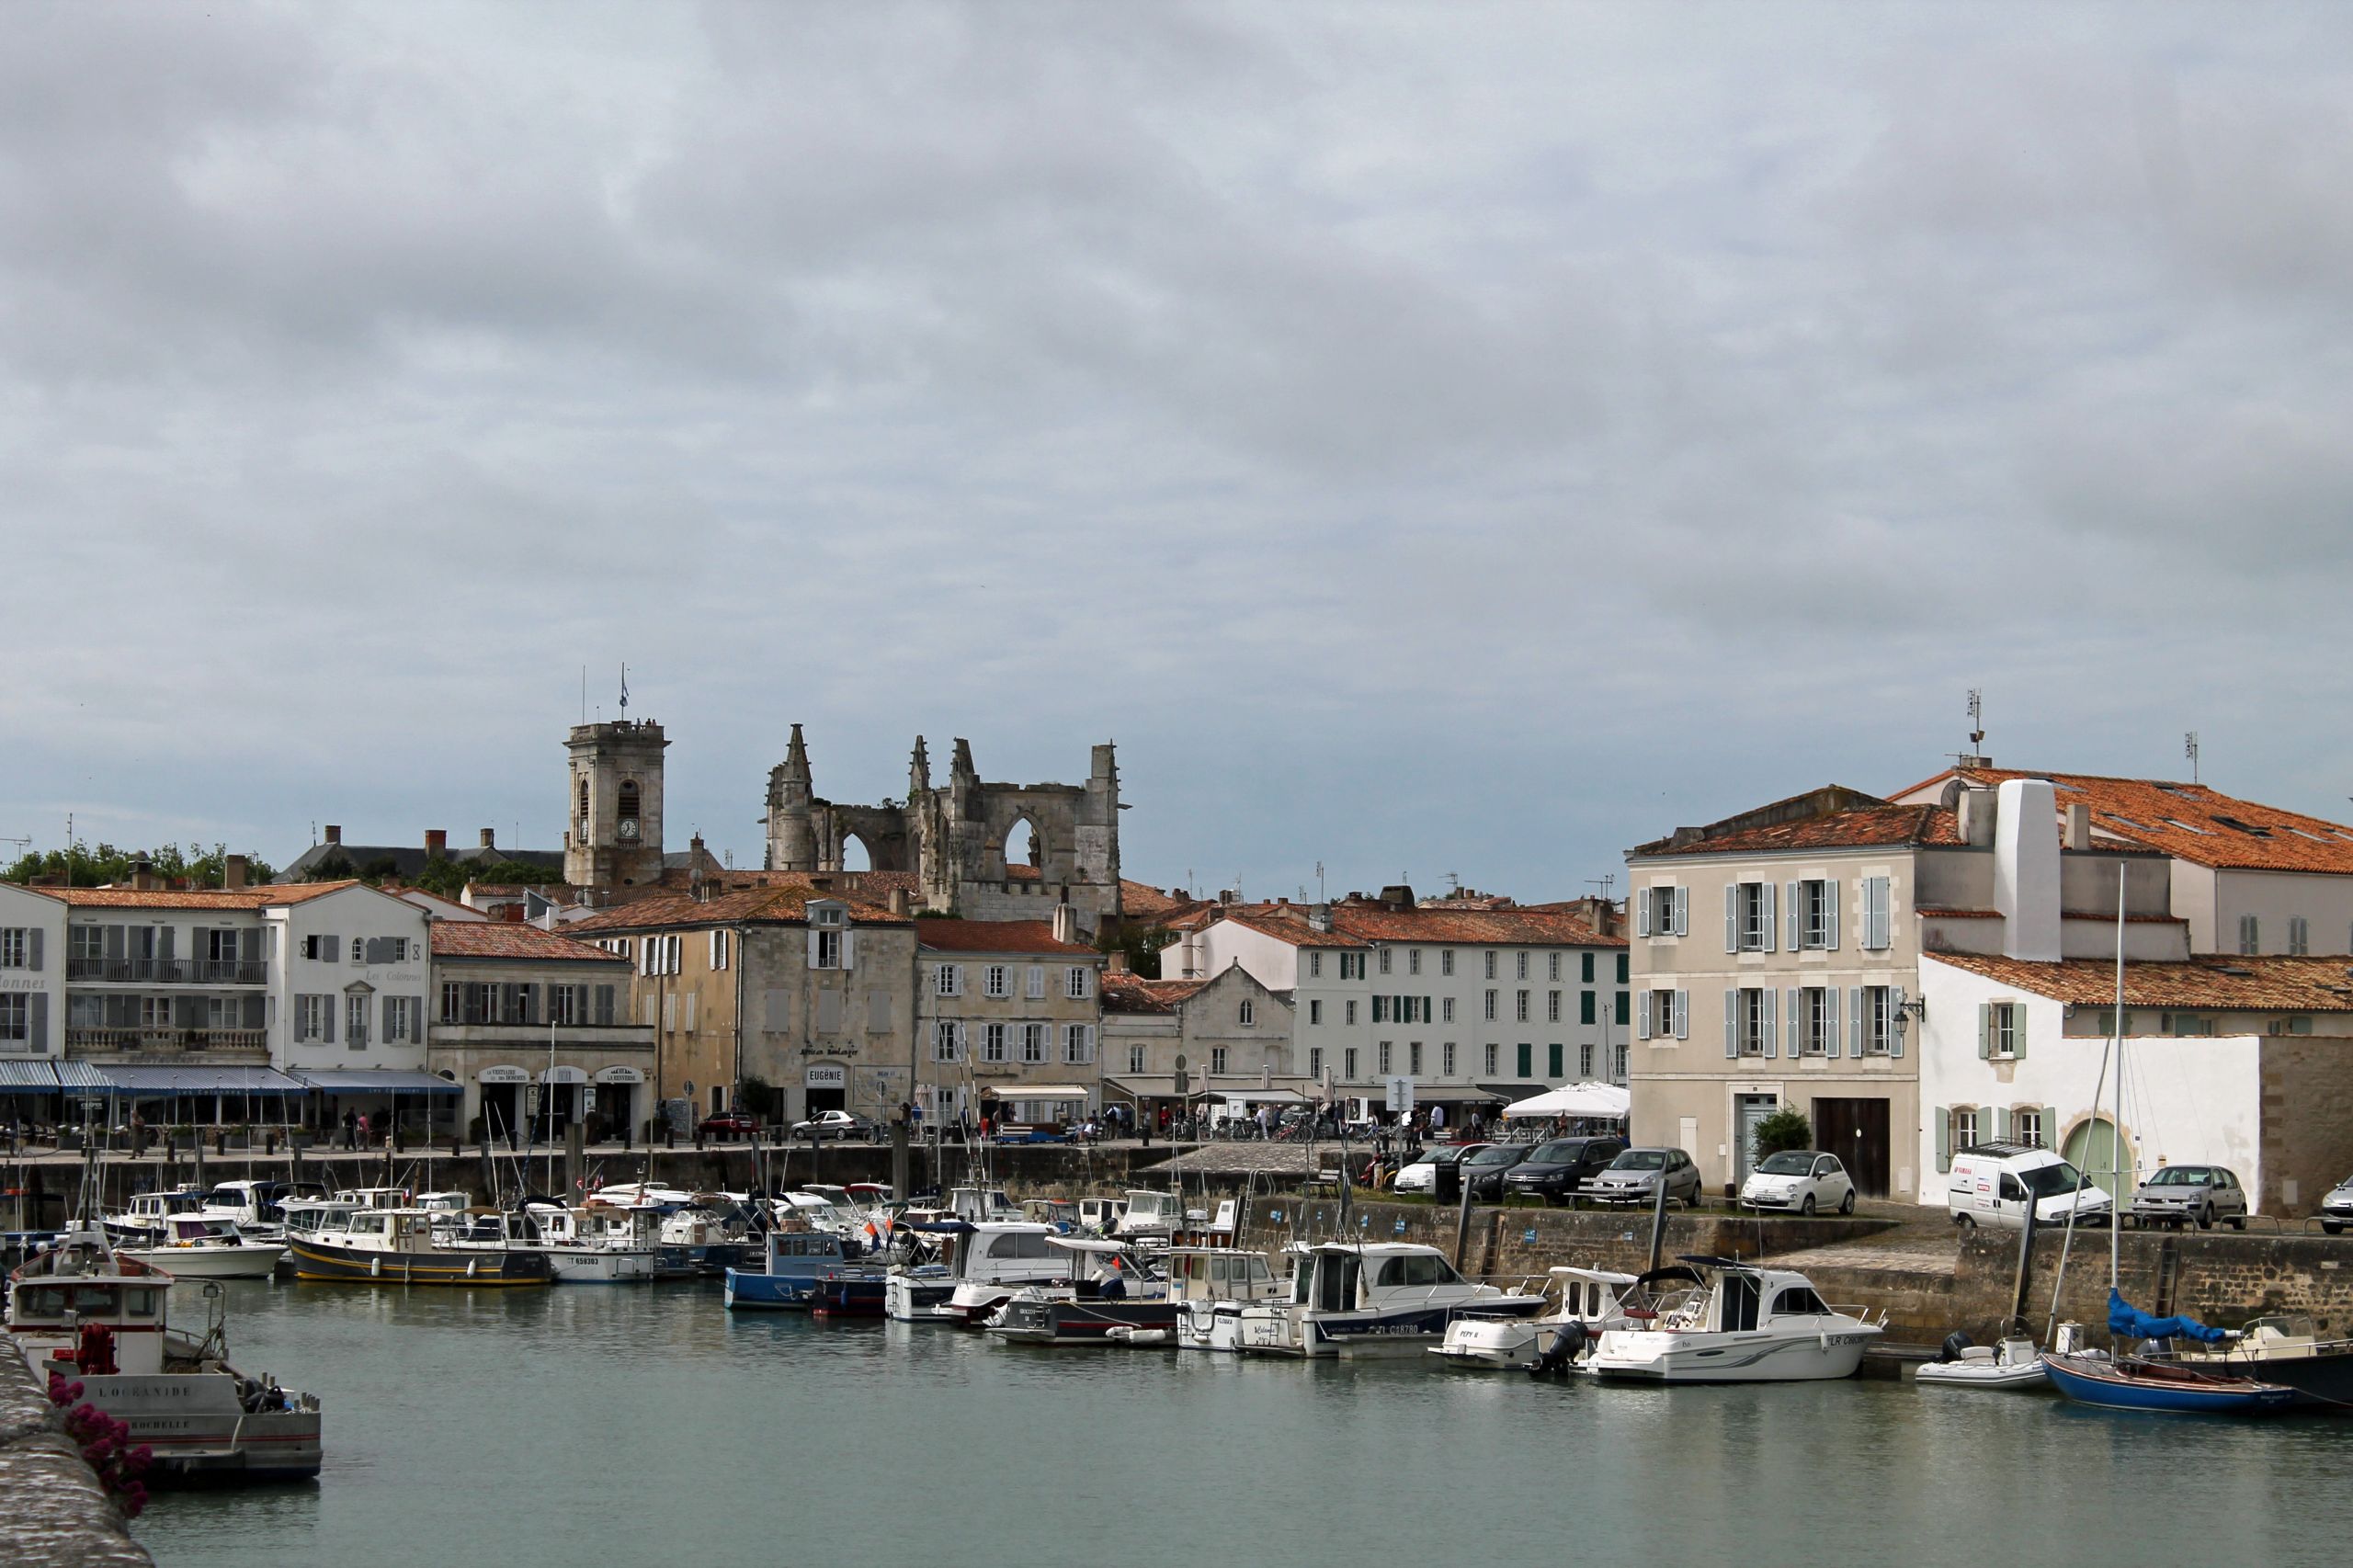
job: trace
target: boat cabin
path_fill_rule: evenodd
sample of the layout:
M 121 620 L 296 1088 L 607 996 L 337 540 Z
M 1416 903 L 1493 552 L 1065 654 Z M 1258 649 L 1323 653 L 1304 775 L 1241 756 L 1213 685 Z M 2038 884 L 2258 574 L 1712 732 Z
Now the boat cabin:
M 1315 1311 L 1351 1312 L 1376 1307 L 1393 1300 L 1460 1300 L 1482 1292 L 1482 1288 L 1461 1277 L 1437 1248 L 1416 1244 L 1396 1243 L 1351 1244 L 1329 1243 L 1308 1247 L 1292 1275 L 1292 1301 Z
M 850 1260 L 842 1235 L 825 1231 L 771 1232 L 767 1237 L 765 1271 L 767 1275 L 795 1278 L 816 1278 Z
M 290 1199 L 282 1204 L 284 1228 L 290 1233 L 313 1234 L 329 1230 L 340 1230 L 350 1216 L 359 1211 L 358 1204 L 333 1199 Z
M 952 1189 L 949 1208 L 953 1217 L 973 1223 L 1018 1220 L 1022 1211 L 1001 1187 L 960 1187 Z
M 322 1235 L 323 1242 L 336 1242 L 358 1250 L 423 1254 L 435 1250 L 434 1221 L 438 1217 L 446 1221 L 449 1216 L 419 1209 L 364 1209 L 349 1214 L 337 1229 L 339 1233 Z
M 210 1196 L 208 1189 L 184 1185 L 167 1191 L 135 1194 L 131 1197 L 124 1210 L 108 1220 L 108 1224 L 118 1229 L 160 1233 L 165 1221 L 176 1215 L 196 1213 L 205 1203 Z
M 960 1237 L 954 1262 L 954 1276 L 959 1281 L 984 1283 L 1011 1279 L 1027 1280 L 1050 1270 L 1046 1265 L 1063 1256 L 1050 1244 L 1051 1227 L 1025 1221 L 995 1221 L 976 1224 Z
M 1659 1315 L 1662 1325 L 1687 1332 L 1745 1332 L 1768 1327 L 1790 1319 L 1814 1319 L 1837 1315 L 1802 1274 L 1746 1265 L 1731 1259 L 1692 1256 L 1682 1260 L 1691 1267 L 1681 1271 L 1695 1287 L 1679 1299 L 1661 1302 Z M 1666 1267 L 1643 1277 L 1646 1283 L 1666 1282 L 1678 1271 Z
M 1148 1189 L 1131 1189 L 1124 1195 L 1125 1207 L 1110 1233 L 1121 1236 L 1151 1236 L 1165 1237 L 1185 1223 L 1186 1214 L 1182 1194 Z
M 1166 1258 L 1172 1299 L 1181 1301 L 1256 1301 L 1278 1296 L 1283 1290 L 1264 1253 L 1247 1249 L 1208 1247 L 1180 1247 L 1170 1250 Z
M 1106 1235 L 1112 1233 L 1129 1206 L 1125 1198 L 1089 1197 L 1078 1199 L 1076 1222 L 1082 1229 Z
M 392 1210 L 413 1207 L 414 1199 L 407 1189 L 396 1187 L 364 1187 L 339 1190 L 334 1195 L 335 1202 L 347 1202 L 362 1210 Z
M 69 1360 L 92 1374 L 160 1372 L 164 1368 L 165 1312 L 172 1276 L 153 1266 L 110 1252 L 102 1238 L 87 1231 L 69 1233 L 56 1248 L 35 1257 L 10 1276 L 8 1329 L 37 1370 L 43 1358 Z

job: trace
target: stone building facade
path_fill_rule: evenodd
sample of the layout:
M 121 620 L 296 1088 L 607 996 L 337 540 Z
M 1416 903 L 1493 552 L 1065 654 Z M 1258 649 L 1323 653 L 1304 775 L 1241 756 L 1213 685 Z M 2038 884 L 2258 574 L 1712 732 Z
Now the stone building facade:
M 1275 991 L 1236 962 L 1209 979 L 1144 979 L 1120 971 L 1104 976 L 1103 1061 L 1105 1097 L 1131 1105 L 1156 1123 L 1159 1111 L 1178 1106 L 1176 1075 L 1183 1060 L 1188 1101 L 1224 1097 L 1265 1100 L 1275 1104 L 1313 1103 L 1319 1086 L 1302 1073 L 1293 1040 L 1294 996 Z
M 915 1037 L 920 1099 L 928 1116 L 943 1120 L 986 1114 L 1021 1123 L 1074 1120 L 1100 1106 L 1101 953 L 1074 940 L 1074 915 L 1065 911 L 1055 925 L 1044 921 L 916 919 Z
M 536 1125 L 541 1142 L 560 1137 L 572 1121 L 584 1120 L 600 1136 L 624 1129 L 642 1139 L 652 1110 L 655 1031 L 631 1010 L 631 963 L 619 953 L 516 921 L 435 919 L 427 928 L 433 967 L 426 1040 L 428 1067 L 458 1085 L 463 1095 L 456 1118 L 471 1137 L 527 1140 Z
M 1119 837 L 1119 778 L 1113 745 L 1094 746 L 1089 778 L 1084 785 L 985 782 L 977 774 L 968 741 L 955 741 L 948 781 L 935 787 L 926 744 L 919 736 L 911 760 L 907 800 L 870 805 L 837 804 L 816 795 L 801 726 L 793 725 L 786 759 L 771 771 L 767 801 L 767 869 L 776 872 L 842 871 L 846 847 L 854 840 L 863 846 L 873 871 L 914 873 L 917 905 L 929 913 L 975 919 L 1049 919 L 1055 905 L 1068 903 L 1077 914 L 1079 933 L 1087 939 L 1118 927 L 1121 914 Z M 1008 866 L 1006 841 L 1023 824 L 1030 834 L 1030 861 Z

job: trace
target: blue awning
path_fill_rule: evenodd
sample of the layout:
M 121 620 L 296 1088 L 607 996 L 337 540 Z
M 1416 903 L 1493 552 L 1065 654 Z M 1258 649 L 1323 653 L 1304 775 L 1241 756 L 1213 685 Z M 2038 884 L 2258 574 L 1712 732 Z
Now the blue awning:
M 61 1061 L 52 1064 L 58 1082 L 63 1088 L 103 1090 L 110 1086 L 103 1073 L 93 1063 L 81 1061 Z
M 367 1069 L 297 1069 L 295 1074 L 309 1088 L 334 1094 L 392 1093 L 462 1094 L 460 1085 L 431 1073 L 416 1070 Z
M 102 1082 L 94 1086 L 137 1094 L 297 1094 L 306 1091 L 304 1085 L 271 1068 L 241 1066 L 139 1066 L 106 1064 L 98 1069 Z
M 60 1085 L 50 1062 L 38 1061 L 0 1059 L 0 1091 L 55 1091 Z

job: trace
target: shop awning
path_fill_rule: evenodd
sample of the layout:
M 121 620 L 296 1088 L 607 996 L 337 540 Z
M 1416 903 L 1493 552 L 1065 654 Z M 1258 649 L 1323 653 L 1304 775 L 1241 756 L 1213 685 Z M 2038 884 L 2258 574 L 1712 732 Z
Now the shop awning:
M 141 1066 L 107 1064 L 98 1069 L 102 1082 L 95 1086 L 120 1093 L 149 1094 L 281 1094 L 304 1092 L 304 1085 L 283 1074 L 267 1067 L 225 1066 Z
M 327 1093 L 345 1094 L 392 1093 L 462 1094 L 462 1086 L 439 1075 L 420 1070 L 367 1069 L 299 1069 L 298 1075 L 307 1087 Z
M 58 1090 L 59 1082 L 51 1063 L 46 1061 L 0 1060 L 0 1091 L 17 1092 L 32 1091 L 39 1092 Z
M 79 1061 L 62 1061 L 53 1064 L 57 1081 L 63 1087 L 69 1089 L 103 1090 L 110 1086 L 104 1074 L 95 1064 Z
M 1482 1083 L 1475 1085 L 1483 1096 L 1506 1102 L 1516 1101 L 1543 1091 L 1545 1085 L 1530 1082 L 1517 1084 Z
M 1083 1085 L 1062 1084 L 1037 1085 L 1026 1084 L 985 1085 L 994 1091 L 996 1098 L 1006 1101 L 1063 1101 L 1084 1100 L 1090 1098 L 1091 1091 Z

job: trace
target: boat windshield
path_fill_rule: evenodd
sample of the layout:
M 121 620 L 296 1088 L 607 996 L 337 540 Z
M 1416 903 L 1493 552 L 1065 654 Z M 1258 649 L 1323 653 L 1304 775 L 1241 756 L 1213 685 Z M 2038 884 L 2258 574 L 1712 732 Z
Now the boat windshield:
M 1757 1168 L 1758 1174 L 1779 1176 L 1803 1176 L 1811 1173 L 1813 1156 L 1810 1153 L 1785 1151 L 1769 1156 Z
M 2099 1190 L 2086 1182 L 2077 1170 L 2069 1163 L 2061 1161 L 2020 1173 L 2018 1178 L 2030 1194 L 2038 1199 L 2070 1194 L 2081 1187 L 2091 1192 Z

